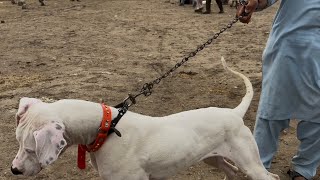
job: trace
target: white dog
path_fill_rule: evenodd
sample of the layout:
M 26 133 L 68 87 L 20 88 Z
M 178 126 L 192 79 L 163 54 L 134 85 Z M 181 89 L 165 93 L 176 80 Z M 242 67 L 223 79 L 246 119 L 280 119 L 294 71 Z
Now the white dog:
M 253 97 L 253 90 L 249 79 L 239 73 L 228 69 L 224 62 L 225 68 L 244 79 L 247 91 L 241 103 L 235 109 L 212 107 L 187 111 L 163 117 L 151 117 L 127 111 L 116 127 L 123 134 L 120 138 L 114 133 L 110 135 L 104 145 L 97 151 L 90 154 L 92 164 L 103 179 L 118 180 L 132 180 L 165 179 L 190 166 L 200 161 L 219 168 L 224 171 L 228 179 L 234 179 L 238 167 L 253 180 L 269 180 L 280 179 L 277 175 L 268 172 L 263 166 L 259 158 L 258 149 L 250 130 L 244 125 L 243 118 Z M 33 98 L 21 98 L 16 116 L 17 124 L 16 137 L 20 145 L 19 151 L 13 161 L 11 169 L 14 174 L 20 174 L 28 176 L 36 175 L 44 168 L 55 161 L 63 150 L 74 144 L 89 144 L 95 140 L 101 121 L 103 112 L 100 104 L 81 100 L 62 100 L 52 103 L 45 103 Z M 116 108 L 111 107 L 112 118 L 116 117 L 118 113 Z M 234 162 L 235 167 L 223 159 L 224 156 Z

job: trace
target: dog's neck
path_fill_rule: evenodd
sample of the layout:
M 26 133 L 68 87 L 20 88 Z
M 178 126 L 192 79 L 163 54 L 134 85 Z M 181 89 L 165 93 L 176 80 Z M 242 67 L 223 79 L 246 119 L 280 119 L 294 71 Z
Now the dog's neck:
M 79 107 L 80 109 L 75 113 L 67 116 L 63 118 L 63 123 L 65 126 L 65 131 L 64 136 L 68 144 L 69 145 L 78 144 L 82 144 L 86 145 L 91 144 L 95 140 L 98 133 L 101 122 L 102 121 L 103 113 L 101 105 L 96 103 L 91 103 L 93 104 L 87 104 L 83 105 L 86 107 Z M 112 114 L 112 119 L 113 119 L 118 115 L 118 111 L 116 108 L 110 107 Z

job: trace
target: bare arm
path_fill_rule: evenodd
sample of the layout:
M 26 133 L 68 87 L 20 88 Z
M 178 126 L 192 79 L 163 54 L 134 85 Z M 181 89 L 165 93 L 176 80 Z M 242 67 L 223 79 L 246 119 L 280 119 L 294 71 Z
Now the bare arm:
M 247 4 L 245 5 L 241 5 L 238 9 L 236 16 L 239 17 L 239 20 L 244 23 L 249 23 L 251 19 L 252 14 L 256 11 L 260 11 L 270 6 L 279 0 L 247 0 Z

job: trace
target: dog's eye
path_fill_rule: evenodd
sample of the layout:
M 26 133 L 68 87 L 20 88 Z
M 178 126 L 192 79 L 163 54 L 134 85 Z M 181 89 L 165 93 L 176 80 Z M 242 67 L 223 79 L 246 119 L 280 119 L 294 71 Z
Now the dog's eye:
M 30 154 L 36 153 L 34 152 L 36 151 L 29 149 L 27 149 L 26 147 L 25 151 Z

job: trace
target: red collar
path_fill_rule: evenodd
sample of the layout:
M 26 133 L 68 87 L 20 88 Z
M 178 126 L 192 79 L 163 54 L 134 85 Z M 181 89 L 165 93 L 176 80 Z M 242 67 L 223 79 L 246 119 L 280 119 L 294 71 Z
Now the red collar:
M 110 107 L 103 104 L 101 104 L 103 111 L 103 116 L 99 130 L 98 134 L 94 142 L 89 145 L 85 145 L 81 144 L 78 145 L 78 167 L 81 169 L 85 169 L 86 154 L 86 150 L 88 152 L 94 152 L 98 150 L 104 143 L 106 139 L 111 126 L 112 119 L 112 115 Z

